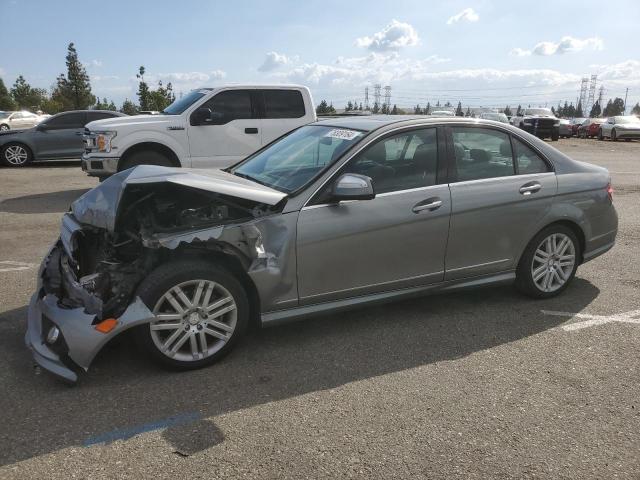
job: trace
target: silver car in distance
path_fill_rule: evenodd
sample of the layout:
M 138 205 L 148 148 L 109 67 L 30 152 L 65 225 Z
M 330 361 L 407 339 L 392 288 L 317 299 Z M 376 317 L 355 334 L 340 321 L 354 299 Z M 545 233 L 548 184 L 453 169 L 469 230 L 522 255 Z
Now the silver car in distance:
M 570 285 L 579 265 L 608 251 L 614 244 L 618 223 L 607 169 L 575 161 L 521 129 L 497 122 L 458 118 L 375 116 L 326 120 L 304 126 L 266 146 L 237 165 L 224 170 L 191 170 L 142 165 L 116 174 L 78 199 L 63 218 L 60 236 L 43 261 L 29 309 L 26 342 L 41 367 L 72 383 L 105 343 L 130 328 L 141 346 L 153 358 L 173 368 L 190 369 L 209 365 L 230 351 L 253 321 L 262 326 L 420 294 L 511 282 L 526 295 L 542 299 L 557 295 Z

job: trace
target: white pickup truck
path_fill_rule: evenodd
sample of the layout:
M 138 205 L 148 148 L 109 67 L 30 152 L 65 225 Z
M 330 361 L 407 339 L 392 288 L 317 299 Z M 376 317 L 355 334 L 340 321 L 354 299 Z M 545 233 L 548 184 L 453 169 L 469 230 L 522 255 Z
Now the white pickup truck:
M 82 159 L 82 169 L 91 176 L 104 177 L 140 164 L 201 168 L 222 168 L 235 163 L 288 132 L 300 126 L 316 121 L 315 109 L 309 89 L 303 86 L 291 85 L 230 85 L 214 88 L 203 88 L 192 91 L 177 100 L 158 115 L 142 115 L 101 120 L 87 124 L 84 137 L 85 149 Z

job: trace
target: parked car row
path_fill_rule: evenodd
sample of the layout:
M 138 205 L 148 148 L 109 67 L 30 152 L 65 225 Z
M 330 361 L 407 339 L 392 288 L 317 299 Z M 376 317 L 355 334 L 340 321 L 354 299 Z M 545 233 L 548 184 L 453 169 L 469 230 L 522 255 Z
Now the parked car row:
M 601 140 L 608 138 L 614 141 L 621 139 L 628 141 L 635 138 L 640 138 L 640 118 L 632 115 L 628 116 L 615 116 L 607 118 L 575 118 L 571 120 L 560 120 L 559 133 L 561 137 L 568 137 L 575 136 L 579 138 L 597 138 Z

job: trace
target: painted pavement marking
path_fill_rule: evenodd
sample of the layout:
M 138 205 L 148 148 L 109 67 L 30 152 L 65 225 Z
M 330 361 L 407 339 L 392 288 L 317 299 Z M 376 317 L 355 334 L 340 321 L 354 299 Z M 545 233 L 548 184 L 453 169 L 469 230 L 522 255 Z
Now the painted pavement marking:
M 566 316 L 582 320 L 575 322 L 559 327 L 566 331 L 573 331 L 604 324 L 616 322 L 636 324 L 640 324 L 640 309 L 612 315 L 597 315 L 546 310 L 541 310 L 541 313 L 547 315 L 562 316 Z

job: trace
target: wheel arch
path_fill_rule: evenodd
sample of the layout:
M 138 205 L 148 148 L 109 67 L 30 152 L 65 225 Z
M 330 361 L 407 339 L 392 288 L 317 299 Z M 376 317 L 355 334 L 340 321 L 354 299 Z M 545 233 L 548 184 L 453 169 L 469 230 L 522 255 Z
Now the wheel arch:
M 554 225 L 561 225 L 570 229 L 576 236 L 578 240 L 580 249 L 580 256 L 578 264 L 582 264 L 586 243 L 586 238 L 585 233 L 581 226 L 576 222 L 570 219 L 565 218 L 552 221 L 544 225 L 535 232 L 525 246 L 520 255 L 518 263 L 519 264 L 524 254 L 529 243 L 533 239 L 542 231 Z
M 31 145 L 25 142 L 18 140 L 12 140 L 0 146 L 0 150 L 2 150 L 2 151 L 7 147 L 14 145 L 18 145 L 24 147 L 27 151 L 30 157 L 30 161 L 35 159 L 34 150 Z
M 178 156 L 170 147 L 158 142 L 149 141 L 135 144 L 126 149 L 124 153 L 121 156 L 118 162 L 118 172 L 120 169 L 132 155 L 145 151 L 152 151 L 163 155 L 169 159 L 174 167 L 180 167 L 182 166 Z

